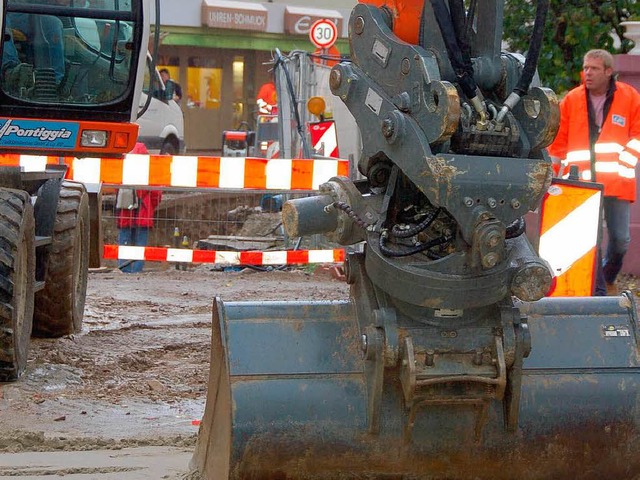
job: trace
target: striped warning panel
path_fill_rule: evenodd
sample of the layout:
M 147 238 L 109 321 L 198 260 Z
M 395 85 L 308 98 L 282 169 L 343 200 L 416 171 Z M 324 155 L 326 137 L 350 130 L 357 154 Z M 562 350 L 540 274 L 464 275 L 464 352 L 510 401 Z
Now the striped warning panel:
M 336 126 L 334 121 L 323 121 L 309 124 L 311 140 L 314 150 L 318 153 L 325 156 L 337 158 L 339 155 Z
M 348 176 L 348 160 L 338 159 L 271 159 L 244 157 L 174 156 L 129 154 L 123 158 L 82 158 L 23 155 L 0 155 L 0 165 L 9 165 L 20 166 L 29 171 L 41 171 L 49 164 L 65 163 L 68 167 L 67 178 L 88 184 L 136 185 L 141 186 L 273 190 L 317 190 L 319 185 L 338 175 Z
M 344 249 L 320 250 L 268 251 L 222 251 L 152 247 L 112 245 L 105 245 L 103 251 L 103 258 L 114 260 L 137 260 L 167 262 L 194 263 L 205 263 L 229 266 L 238 265 L 296 265 L 322 263 L 343 263 L 345 258 L 345 253 Z
M 542 202 L 539 247 L 539 255 L 549 263 L 554 276 L 551 290 L 547 296 L 591 296 L 594 290 L 597 255 L 600 212 L 602 197 L 602 190 L 591 183 L 565 183 L 561 180 L 555 180 Z

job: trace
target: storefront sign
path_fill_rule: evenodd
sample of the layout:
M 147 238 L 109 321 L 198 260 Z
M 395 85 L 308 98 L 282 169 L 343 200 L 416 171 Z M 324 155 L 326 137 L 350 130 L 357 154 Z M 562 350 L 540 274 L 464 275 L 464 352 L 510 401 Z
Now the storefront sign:
M 299 35 L 308 35 L 311 27 L 317 20 L 326 19 L 333 21 L 337 28 L 339 37 L 341 37 L 343 17 L 338 11 L 334 10 L 319 9 L 291 6 L 287 6 L 285 10 L 284 29 L 285 33 Z
M 212 28 L 238 29 L 243 30 L 266 31 L 268 15 L 267 9 L 262 5 L 258 3 L 254 3 L 235 1 L 209 0 L 203 0 L 202 7 L 202 24 Z

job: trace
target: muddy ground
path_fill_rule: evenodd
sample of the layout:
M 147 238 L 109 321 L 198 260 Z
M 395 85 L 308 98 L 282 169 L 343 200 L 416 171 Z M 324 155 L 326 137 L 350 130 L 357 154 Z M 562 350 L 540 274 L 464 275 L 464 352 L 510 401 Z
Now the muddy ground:
M 147 264 L 147 271 L 141 274 L 125 274 L 116 270 L 90 273 L 83 329 L 81 333 L 58 339 L 33 339 L 27 372 L 19 382 L 0 385 L 0 453 L 104 450 L 168 446 L 181 448 L 187 458 L 195 442 L 199 420 L 203 414 L 208 374 L 212 300 L 216 295 L 227 301 L 248 300 L 267 300 L 340 299 L 349 297 L 347 285 L 331 276 L 327 269 L 260 272 L 251 269 L 219 272 L 203 265 L 184 272 L 159 264 Z M 0 477 L 46 478 L 50 475 L 80 475 L 81 470 L 52 467 L 53 461 L 43 460 L 51 469 L 46 471 L 12 468 L 0 454 Z M 80 476 L 76 478 L 104 478 L 94 471 L 92 476 Z M 134 478 L 124 474 L 112 478 Z
M 201 266 L 183 272 L 165 264 L 149 264 L 143 274 L 124 274 L 116 270 L 90 273 L 83 331 L 60 339 L 33 339 L 27 372 L 19 382 L 0 385 L 0 478 L 46 479 L 56 476 L 71 479 L 105 479 L 184 478 L 204 407 L 208 373 L 212 300 L 216 295 L 227 301 L 248 300 L 330 300 L 348 298 L 348 287 L 344 281 L 333 278 L 327 269 L 282 271 L 213 271 L 211 267 Z M 621 289 L 629 288 L 638 299 L 638 282 L 635 277 L 623 276 L 618 284 Z

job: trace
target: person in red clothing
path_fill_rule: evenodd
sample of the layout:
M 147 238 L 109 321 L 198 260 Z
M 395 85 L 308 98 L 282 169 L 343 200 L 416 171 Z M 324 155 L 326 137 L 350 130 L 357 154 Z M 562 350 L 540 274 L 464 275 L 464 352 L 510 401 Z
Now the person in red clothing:
M 261 86 L 256 97 L 256 102 L 258 106 L 258 113 L 264 115 L 275 115 L 277 112 L 277 93 L 274 81 L 268 81 Z
M 118 245 L 143 246 L 147 245 L 149 229 L 153 228 L 155 211 L 161 200 L 162 192 L 158 190 L 137 190 L 124 188 L 118 190 L 116 198 L 116 224 L 119 230 Z M 118 265 L 121 271 L 128 273 L 138 273 L 143 270 L 144 262 L 140 261 L 120 260 Z M 137 143 L 131 153 L 145 154 L 149 152 L 143 143 Z
M 595 295 L 617 294 L 615 283 L 630 242 L 630 204 L 636 200 L 636 165 L 640 156 L 640 94 L 634 87 L 615 80 L 613 65 L 613 56 L 605 50 L 595 49 L 586 53 L 583 60 L 583 83 L 569 92 L 560 104 L 560 126 L 557 136 L 548 150 L 555 164 L 560 166 L 560 175 L 568 175 L 570 167 L 576 166 L 581 180 L 598 182 L 604 184 L 603 215 L 607 227 L 608 241 L 605 257 L 599 254 Z

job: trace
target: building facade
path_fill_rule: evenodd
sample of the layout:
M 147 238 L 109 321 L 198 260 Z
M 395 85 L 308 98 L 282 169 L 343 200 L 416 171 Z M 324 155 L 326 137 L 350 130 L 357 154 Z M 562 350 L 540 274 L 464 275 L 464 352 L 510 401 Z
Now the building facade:
M 356 0 L 343 1 L 327 0 L 317 9 L 311 1 L 295 0 L 261 3 L 238 0 L 161 0 L 161 44 L 158 57 L 158 65 L 169 70 L 172 78 L 182 85 L 183 95 L 181 103 L 185 118 L 185 144 L 188 152 L 216 152 L 220 150 L 223 130 L 243 128 L 245 122 L 252 129 L 255 119 L 256 95 L 261 85 L 270 79 L 270 65 L 276 48 L 284 54 L 294 50 L 315 51 L 308 35 L 311 24 L 317 19 L 328 18 L 336 23 L 339 37 L 336 46 L 342 54 L 348 53 L 348 18 Z

